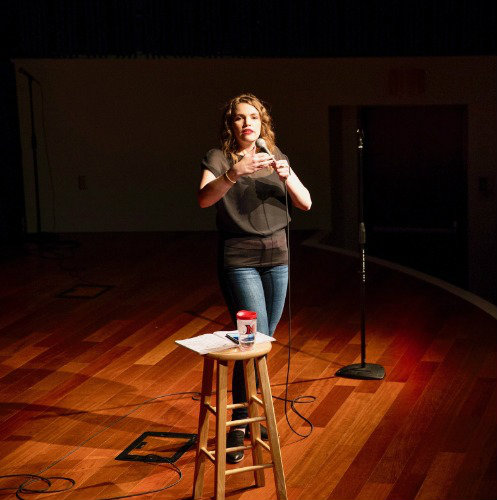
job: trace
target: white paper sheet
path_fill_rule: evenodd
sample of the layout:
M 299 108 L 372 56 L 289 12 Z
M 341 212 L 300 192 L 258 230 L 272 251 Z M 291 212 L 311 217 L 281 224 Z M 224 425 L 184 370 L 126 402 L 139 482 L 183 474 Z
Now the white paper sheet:
M 226 333 L 238 340 L 238 330 L 233 331 L 218 331 L 211 333 L 203 334 L 192 338 L 174 341 L 178 344 L 200 354 L 206 354 L 210 352 L 217 352 L 235 347 L 237 345 L 226 337 Z M 255 343 L 261 343 L 275 340 L 274 338 L 261 333 L 257 331 L 255 338 Z

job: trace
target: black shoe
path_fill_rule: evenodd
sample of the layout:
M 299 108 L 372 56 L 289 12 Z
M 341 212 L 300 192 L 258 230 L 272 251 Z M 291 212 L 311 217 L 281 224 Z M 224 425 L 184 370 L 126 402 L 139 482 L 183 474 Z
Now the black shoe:
M 268 439 L 268 437 L 267 428 L 261 424 L 260 427 L 261 439 L 267 441 Z M 247 437 L 250 437 L 250 427 L 247 423 L 246 429 L 246 433 Z
M 227 433 L 226 448 L 240 447 L 244 445 L 244 434 L 243 430 L 230 430 L 228 434 Z M 244 450 L 240 450 L 238 451 L 232 451 L 226 453 L 226 459 L 227 463 L 234 464 L 240 462 L 244 457 Z

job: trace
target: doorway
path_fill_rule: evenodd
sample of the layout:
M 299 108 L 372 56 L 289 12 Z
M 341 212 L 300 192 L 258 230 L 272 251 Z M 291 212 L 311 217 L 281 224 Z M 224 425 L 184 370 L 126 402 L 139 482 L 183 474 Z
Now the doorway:
M 367 251 L 369 255 L 392 261 L 437 277 L 464 288 L 468 286 L 467 239 L 467 110 L 465 106 L 367 106 L 359 109 L 359 122 L 364 131 L 364 204 L 367 235 Z

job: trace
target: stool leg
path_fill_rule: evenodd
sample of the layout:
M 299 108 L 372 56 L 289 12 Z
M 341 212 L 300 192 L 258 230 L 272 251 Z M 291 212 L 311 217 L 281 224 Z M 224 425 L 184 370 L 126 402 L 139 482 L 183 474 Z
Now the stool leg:
M 267 422 L 268 436 L 270 445 L 278 500 L 287 500 L 286 486 L 285 482 L 279 439 L 273 405 L 266 360 L 266 356 L 262 356 L 256 360 L 259 376 Z
M 244 366 L 244 370 L 246 391 L 248 406 L 248 413 L 250 418 L 256 417 L 260 414 L 257 409 L 257 404 L 253 401 L 252 397 L 257 396 L 257 392 L 255 374 L 255 365 L 253 359 L 243 360 Z M 260 422 L 249 423 L 250 429 L 253 464 L 258 465 L 263 463 L 262 450 L 261 445 L 257 442 L 257 438 L 260 438 Z M 263 468 L 258 470 L 254 471 L 254 479 L 257 487 L 263 487 L 265 484 L 265 477 Z
M 193 500 L 202 497 L 203 492 L 204 474 L 206 455 L 200 451 L 203 447 L 206 450 L 207 446 L 209 427 L 209 413 L 205 405 L 210 403 L 212 390 L 213 370 L 214 360 L 205 357 L 204 362 L 202 383 L 198 431 L 198 439 L 195 463 L 193 494 Z
M 227 418 L 226 414 L 227 408 L 227 384 L 228 366 L 226 361 L 218 360 L 217 365 L 217 385 L 216 392 L 217 396 L 216 407 L 216 442 L 215 465 L 215 500 L 225 500 L 225 495 L 226 448 L 226 424 Z

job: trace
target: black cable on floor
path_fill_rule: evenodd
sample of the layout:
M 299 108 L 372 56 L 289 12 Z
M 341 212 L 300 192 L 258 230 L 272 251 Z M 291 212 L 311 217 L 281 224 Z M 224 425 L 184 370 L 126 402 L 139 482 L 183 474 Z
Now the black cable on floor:
M 150 398 L 142 402 L 135 408 L 115 420 L 95 433 L 86 438 L 73 449 L 44 468 L 36 474 L 28 474 L 0 475 L 0 479 L 10 478 L 15 477 L 26 478 L 26 480 L 16 487 L 8 487 L 0 488 L 0 491 L 11 490 L 15 493 L 16 498 L 20 500 L 27 500 L 23 495 L 30 494 L 45 494 L 62 492 L 71 490 L 77 484 L 72 478 L 60 476 L 43 476 L 44 473 L 73 454 L 90 441 L 117 424 L 147 404 L 165 397 L 190 394 L 198 397 L 200 393 L 191 391 L 184 391 L 186 392 L 169 393 Z M 182 478 L 182 472 L 174 463 L 168 463 L 178 475 L 178 479 L 174 482 L 158 489 L 111 497 L 100 498 L 97 500 L 115 500 L 145 495 L 160 492 L 175 486 Z M 69 483 L 68 487 L 55 490 L 50 489 L 54 480 L 65 481 Z M 45 483 L 46 487 L 41 489 L 31 488 L 28 486 L 40 481 Z

